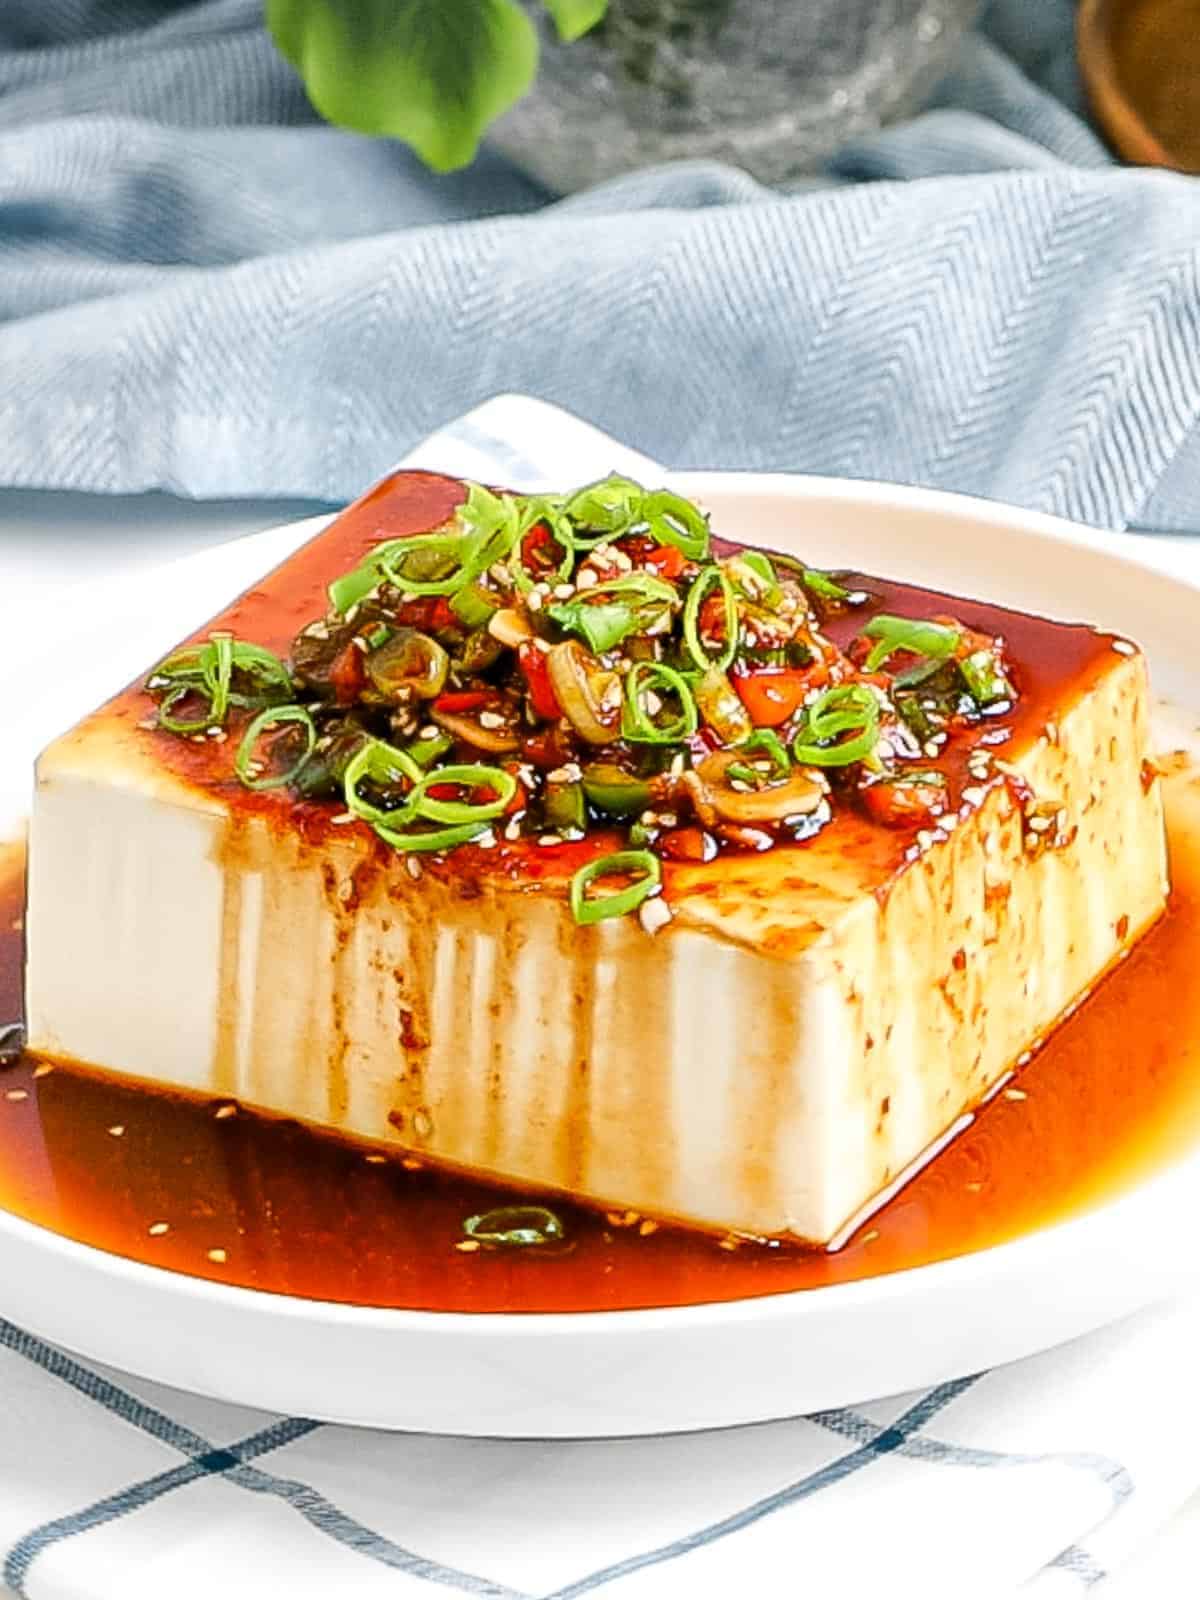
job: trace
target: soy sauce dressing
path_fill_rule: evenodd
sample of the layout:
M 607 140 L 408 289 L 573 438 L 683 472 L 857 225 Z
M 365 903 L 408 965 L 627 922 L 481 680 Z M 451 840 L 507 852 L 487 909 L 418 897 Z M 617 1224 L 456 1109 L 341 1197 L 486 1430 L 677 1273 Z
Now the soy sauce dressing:
M 599 1310 L 712 1302 L 858 1280 L 996 1245 L 1108 1199 L 1200 1140 L 1200 777 L 1185 771 L 1167 781 L 1174 887 L 1169 913 L 1011 1084 L 980 1111 L 971 1127 L 835 1254 L 746 1244 L 729 1250 L 710 1237 L 645 1224 L 630 1213 L 611 1219 L 570 1203 L 551 1202 L 565 1224 L 570 1246 L 556 1252 L 460 1253 L 462 1219 L 513 1199 L 511 1191 L 425 1169 L 409 1170 L 400 1156 L 341 1141 L 289 1122 L 108 1078 L 23 1059 L 0 1072 L 0 1207 L 78 1240 L 137 1260 L 257 1289 L 356 1304 L 462 1312 Z M 22 861 L 0 855 L 0 1021 L 19 1012 L 22 959 Z

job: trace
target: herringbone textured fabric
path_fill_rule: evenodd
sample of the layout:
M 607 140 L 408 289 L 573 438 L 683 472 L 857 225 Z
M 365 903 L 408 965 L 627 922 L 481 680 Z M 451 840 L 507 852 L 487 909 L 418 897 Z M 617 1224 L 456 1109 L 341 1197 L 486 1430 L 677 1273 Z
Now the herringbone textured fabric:
M 495 392 L 519 390 L 562 403 L 672 465 L 782 468 L 894 479 L 977 492 L 1113 526 L 1200 527 L 1200 182 L 1181 176 L 1117 169 L 1075 109 L 1068 0 L 1003 0 L 922 117 L 842 151 L 825 183 L 780 196 L 733 170 L 698 164 L 652 171 L 557 204 L 494 156 L 448 180 L 427 175 L 405 150 L 316 126 L 296 79 L 270 48 L 254 0 L 207 0 L 179 9 L 142 0 L 6 0 L 0 15 L 0 483 L 116 491 L 162 486 L 188 494 L 350 496 L 430 430 Z

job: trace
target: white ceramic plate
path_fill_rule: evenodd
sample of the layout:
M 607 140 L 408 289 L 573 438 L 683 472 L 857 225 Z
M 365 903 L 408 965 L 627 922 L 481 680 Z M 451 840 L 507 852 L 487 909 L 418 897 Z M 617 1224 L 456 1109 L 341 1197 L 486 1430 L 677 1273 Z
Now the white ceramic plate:
M 1181 1265 L 1196 1254 L 1179 1246 L 1200 1205 L 1200 1149 L 1124 1197 L 1075 1220 L 961 1259 L 848 1285 L 696 1308 L 569 1315 L 458 1315 L 355 1308 L 230 1288 L 112 1257 L 0 1213 L 0 1313 L 88 1357 L 173 1385 L 245 1404 L 343 1422 L 452 1433 L 516 1436 L 598 1436 L 694 1429 L 780 1417 L 911 1389 L 1032 1353 L 1106 1323 L 1184 1287 Z M 1138 542 L 967 498 L 861 483 L 738 474 L 694 474 L 676 480 L 710 507 L 719 531 L 795 550 L 818 564 L 851 566 L 1061 617 L 1110 625 L 1147 645 L 1158 694 L 1200 708 L 1196 646 L 1200 589 L 1144 566 Z M 7 728 L 0 780 L 0 836 L 27 811 L 32 752 L 270 568 L 321 524 L 300 523 L 202 554 L 125 583 L 120 592 L 77 598 L 70 663 L 88 663 L 87 682 L 62 674 Z

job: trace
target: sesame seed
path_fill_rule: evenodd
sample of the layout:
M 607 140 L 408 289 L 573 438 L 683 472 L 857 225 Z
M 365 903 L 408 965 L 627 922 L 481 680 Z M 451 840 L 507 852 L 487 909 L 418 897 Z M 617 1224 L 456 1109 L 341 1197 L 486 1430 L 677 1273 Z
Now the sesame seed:
M 330 819 L 332 825 L 341 826 L 354 822 L 356 817 L 349 811 L 337 814 Z
M 546 833 L 538 837 L 538 845 L 546 847 L 551 847 L 559 845 L 563 843 L 562 837 L 556 833 Z
M 28 1099 L 28 1091 L 24 1089 L 13 1089 L 6 1091 L 5 1097 L 8 1101 L 16 1103 L 24 1101 Z
M 1032 1051 L 1027 1050 L 1020 1055 L 1017 1059 L 1017 1066 L 1025 1066 L 1032 1058 Z
M 158 726 L 158 719 L 157 715 L 151 715 L 140 720 L 137 724 L 138 728 L 144 731 L 154 731 Z
M 965 1187 L 968 1192 L 974 1193 L 978 1193 L 982 1190 L 983 1186 L 982 1182 L 976 1181 L 966 1183 Z
M 227 1120 L 237 1116 L 237 1106 L 233 1104 L 224 1104 L 216 1108 L 214 1115 L 216 1120 Z
M 437 738 L 439 733 L 437 726 L 432 724 L 427 724 L 419 729 L 418 736 L 423 740 L 428 740 Z
M 1129 642 L 1121 639 L 1115 639 L 1112 644 L 1112 649 L 1118 653 L 1124 655 L 1131 656 L 1137 653 L 1135 646 Z
M 418 1138 L 424 1139 L 429 1137 L 433 1131 L 433 1123 L 428 1111 L 420 1107 L 414 1114 L 412 1121 L 413 1129 Z
M 668 904 L 660 896 L 647 899 L 639 906 L 638 916 L 643 930 L 648 934 L 652 935 L 658 932 L 672 920 L 672 913 Z
M 740 1246 L 740 1242 L 736 1237 L 728 1236 L 718 1241 L 718 1247 L 726 1251 L 736 1251 Z
M 862 1236 L 860 1243 L 865 1244 L 872 1242 L 879 1237 L 879 1229 L 872 1229 Z
M 419 1171 L 424 1169 L 424 1163 L 420 1160 L 414 1157 L 406 1157 L 401 1160 L 401 1165 L 405 1170 L 412 1171 Z
M 461 1253 L 476 1253 L 480 1248 L 480 1241 L 471 1239 L 467 1239 L 456 1242 L 455 1249 Z
M 415 856 L 410 854 L 405 857 L 405 869 L 410 878 L 415 881 L 421 877 L 423 869 L 419 859 Z
M 148 1231 L 149 1235 L 156 1237 L 161 1237 L 169 1232 L 170 1225 L 164 1221 L 156 1221 L 149 1226 Z
M 639 1234 L 644 1237 L 649 1236 L 658 1231 L 659 1225 L 657 1222 L 651 1219 L 645 1219 L 640 1224 L 638 1230 Z
M 49 1064 L 44 1063 L 39 1065 L 34 1069 L 33 1076 L 34 1079 L 39 1079 L 49 1075 L 54 1071 L 53 1066 Z
M 505 839 L 511 842 L 517 841 L 521 835 L 521 827 L 519 822 L 515 818 L 506 825 L 504 832 Z
M 220 743 L 226 742 L 228 735 L 224 729 L 217 727 L 208 729 L 208 736 L 213 742 Z
M 227 1251 L 223 1248 L 218 1247 L 207 1251 L 207 1259 L 215 1264 L 224 1264 L 227 1260 Z
M 543 604 L 543 598 L 539 591 L 535 589 L 528 593 L 526 597 L 526 605 L 529 610 L 535 612 L 540 611 Z
M 1011 1101 L 1023 1101 L 1028 1098 L 1025 1091 L 1015 1088 L 1005 1088 L 1003 1092 L 1004 1097 Z
M 375 1153 L 371 1153 L 364 1158 L 368 1164 L 378 1165 L 386 1163 L 387 1157 L 381 1154 Z
M 125 1132 L 125 1126 L 121 1124 L 117 1124 L 109 1127 L 107 1131 L 109 1135 L 118 1138 L 123 1136 Z

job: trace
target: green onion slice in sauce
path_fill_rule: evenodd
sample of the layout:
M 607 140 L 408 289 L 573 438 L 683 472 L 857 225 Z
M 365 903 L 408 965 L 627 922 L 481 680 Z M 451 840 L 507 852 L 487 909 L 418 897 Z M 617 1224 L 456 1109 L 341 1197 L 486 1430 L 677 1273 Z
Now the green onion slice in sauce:
M 296 778 L 312 754 L 318 739 L 316 726 L 307 708 L 295 704 L 266 708 L 254 717 L 246 729 L 235 757 L 235 770 L 241 782 L 249 789 L 258 791 L 286 786 Z M 259 739 L 269 728 L 287 724 L 296 724 L 304 729 L 305 745 L 303 752 L 289 768 L 276 774 L 256 775 L 252 769 L 254 753 Z
M 662 867 L 658 857 L 643 848 L 616 852 L 596 859 L 580 868 L 571 880 L 569 895 L 570 906 L 575 922 L 584 926 L 628 914 L 661 889 Z M 597 880 L 611 876 L 632 876 L 635 880 L 625 888 L 589 899 L 587 891 Z

